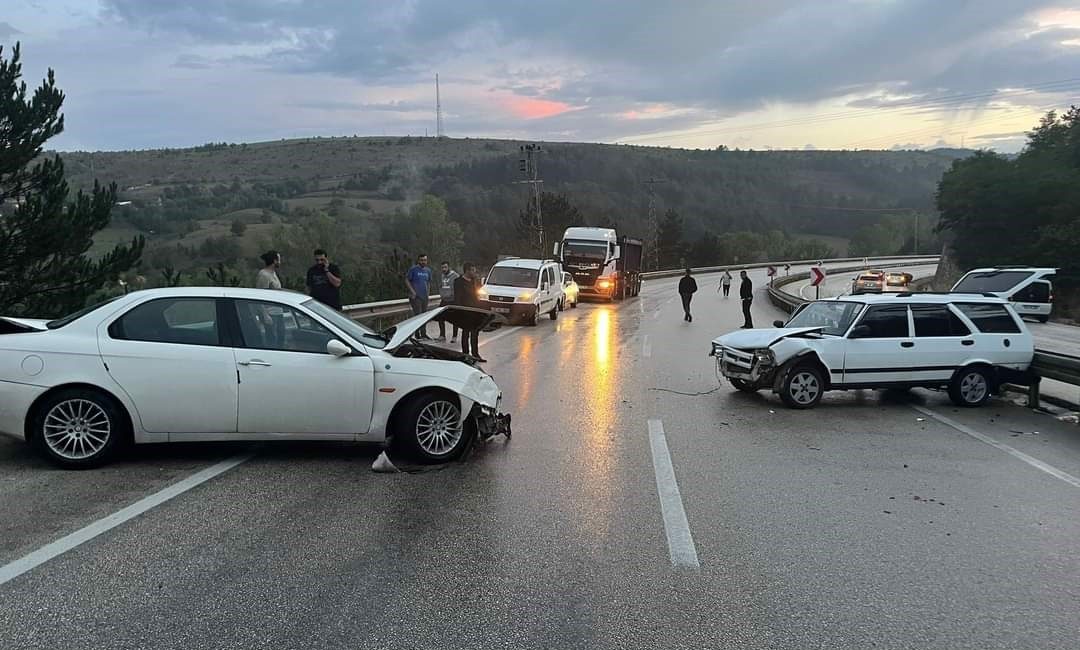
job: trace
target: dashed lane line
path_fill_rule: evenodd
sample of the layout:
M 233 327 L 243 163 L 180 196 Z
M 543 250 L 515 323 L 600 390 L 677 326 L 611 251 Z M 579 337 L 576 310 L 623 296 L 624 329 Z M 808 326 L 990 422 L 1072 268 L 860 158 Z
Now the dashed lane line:
M 673 566 L 699 568 L 698 558 L 676 479 L 661 420 L 649 419 L 648 424 L 651 451 L 657 487 L 669 550 L 670 558 Z

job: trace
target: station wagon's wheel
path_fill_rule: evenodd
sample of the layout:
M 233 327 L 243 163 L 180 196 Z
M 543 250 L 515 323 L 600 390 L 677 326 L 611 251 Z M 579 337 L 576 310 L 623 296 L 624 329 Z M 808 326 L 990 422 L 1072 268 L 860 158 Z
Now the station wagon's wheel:
M 992 391 L 992 384 L 990 376 L 985 368 L 977 367 L 970 367 L 963 369 L 956 374 L 948 390 L 950 398 L 957 406 L 968 407 L 978 407 L 990 399 Z
M 100 466 L 108 462 L 122 444 L 126 431 L 126 425 L 120 411 L 109 397 L 95 391 L 84 389 L 71 389 L 58 392 L 46 399 L 37 409 L 32 420 L 31 443 L 44 456 L 56 465 L 71 469 L 87 469 Z
M 735 378 L 731 378 L 730 381 L 733 386 L 738 390 L 743 392 L 752 393 L 757 393 L 760 389 L 758 385 L 742 379 Z
M 824 382 L 821 371 L 813 365 L 803 364 L 794 367 L 787 372 L 783 380 L 780 392 L 781 399 L 788 407 L 798 409 L 807 409 L 816 406 L 820 401 L 824 392 Z
M 463 427 L 460 406 L 456 398 L 444 393 L 430 392 L 409 397 L 396 420 L 395 442 L 399 441 L 411 452 L 424 461 L 433 463 L 450 461 L 460 455 L 468 442 L 467 428 Z

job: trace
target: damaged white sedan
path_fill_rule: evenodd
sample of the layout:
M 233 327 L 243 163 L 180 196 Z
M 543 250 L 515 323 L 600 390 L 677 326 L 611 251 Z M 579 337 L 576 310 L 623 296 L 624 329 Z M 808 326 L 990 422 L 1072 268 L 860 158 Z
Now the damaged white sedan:
M 108 461 L 123 444 L 197 441 L 316 440 L 383 442 L 391 438 L 430 463 L 457 458 L 476 436 L 509 435 L 509 417 L 498 412 L 502 394 L 492 377 L 480 369 L 475 358 L 426 344 L 413 335 L 430 321 L 441 319 L 471 328 L 488 326 L 492 315 L 480 310 L 448 306 L 411 318 L 379 334 L 305 295 L 286 291 L 192 287 L 138 291 L 54 321 L 0 318 L 0 433 L 26 440 L 56 464 L 69 468 L 96 467 Z
M 709 354 L 715 357 L 718 373 L 729 380 L 737 390 L 752 392 L 767 388 L 777 393 L 786 405 L 793 408 L 815 407 L 827 390 L 922 387 L 947 390 L 954 403 L 967 407 L 982 405 L 1004 382 L 1030 383 L 1029 369 L 1034 353 L 1032 336 L 1011 305 L 1002 299 L 981 294 L 921 294 L 906 292 L 896 294 L 850 296 L 803 304 L 786 324 L 778 320 L 772 329 L 748 329 L 715 338 Z

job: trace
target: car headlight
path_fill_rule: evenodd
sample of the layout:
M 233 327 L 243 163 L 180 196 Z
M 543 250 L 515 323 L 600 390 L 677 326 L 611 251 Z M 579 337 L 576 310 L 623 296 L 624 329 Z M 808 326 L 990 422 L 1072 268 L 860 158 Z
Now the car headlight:
M 531 291 L 527 291 L 519 294 L 516 299 L 519 302 L 530 302 L 534 299 L 535 292 Z
M 757 365 L 766 366 L 772 366 L 775 362 L 775 357 L 773 353 L 770 349 L 761 349 L 754 352 L 754 360 Z
M 488 293 L 485 289 L 481 288 L 477 290 L 477 294 L 476 294 L 479 299 L 487 299 L 488 297 Z

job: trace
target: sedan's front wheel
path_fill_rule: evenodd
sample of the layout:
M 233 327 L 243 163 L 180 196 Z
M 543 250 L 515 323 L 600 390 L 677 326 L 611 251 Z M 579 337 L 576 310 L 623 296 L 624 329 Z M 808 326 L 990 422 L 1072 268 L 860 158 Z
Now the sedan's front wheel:
M 448 394 L 438 393 L 423 393 L 412 397 L 404 404 L 399 418 L 395 439 L 400 441 L 406 448 L 424 461 L 434 463 L 451 461 L 461 454 L 468 442 L 467 429 L 463 424 L 459 401 Z
M 84 389 L 71 389 L 58 392 L 46 399 L 37 410 L 32 423 L 31 442 L 40 453 L 56 465 L 70 469 L 88 469 L 98 467 L 108 462 L 120 447 L 124 436 L 124 422 L 120 411 L 109 397 L 95 391 Z

